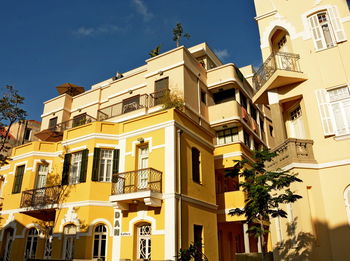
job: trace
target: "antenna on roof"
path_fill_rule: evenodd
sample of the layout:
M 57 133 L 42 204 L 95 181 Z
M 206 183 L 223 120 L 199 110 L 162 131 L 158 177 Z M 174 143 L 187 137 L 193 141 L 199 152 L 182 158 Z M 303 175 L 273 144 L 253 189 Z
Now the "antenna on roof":
M 116 75 L 111 78 L 114 80 L 116 80 L 124 77 L 123 74 L 122 74 L 118 72 L 116 72 Z

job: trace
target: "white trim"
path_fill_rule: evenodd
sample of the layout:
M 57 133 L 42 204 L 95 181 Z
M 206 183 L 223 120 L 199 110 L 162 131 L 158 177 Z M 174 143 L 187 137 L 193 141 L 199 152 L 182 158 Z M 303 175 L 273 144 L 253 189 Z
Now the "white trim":
M 271 33 L 276 27 L 280 27 L 284 28 L 289 34 L 291 39 L 292 40 L 296 39 L 301 36 L 298 34 L 294 25 L 290 22 L 288 20 L 279 18 L 272 21 L 262 30 L 261 31 L 261 44 L 260 48 L 262 49 L 266 48 L 270 46 L 270 39 Z
M 74 207 L 96 206 L 111 207 L 113 207 L 113 204 L 109 201 L 101 201 L 91 200 L 88 200 L 84 201 L 79 201 L 59 204 L 54 204 L 49 206 L 48 208 L 61 208 L 59 209 Z M 0 211 L 0 215 L 2 215 L 18 213 L 30 210 L 32 210 L 32 208 L 18 208 L 16 209 L 6 210 Z M 46 209 L 44 206 L 42 209 Z
M 345 17 L 341 18 L 341 20 L 344 24 L 345 23 L 350 21 L 350 16 Z
M 164 234 L 164 230 L 157 230 L 157 221 L 156 219 L 152 217 L 147 215 L 147 211 L 138 211 L 137 214 L 137 216 L 130 220 L 129 223 L 129 231 L 125 231 L 122 233 L 127 233 L 131 236 L 133 235 L 134 227 L 135 224 L 140 222 L 145 221 L 150 223 L 152 227 L 152 235 L 162 235 Z
M 25 153 L 21 155 L 12 157 L 10 158 L 14 161 L 20 160 L 29 157 L 56 157 L 60 154 L 59 150 L 58 152 L 48 152 L 34 151 L 30 151 L 32 152 Z
M 41 116 L 42 118 L 51 114 L 54 114 L 60 111 L 66 111 L 70 113 L 71 112 L 70 109 L 68 109 L 63 107 L 43 114 L 41 114 Z
M 187 202 L 202 206 L 203 207 L 211 209 L 216 210 L 218 209 L 218 205 L 211 203 L 206 202 L 189 196 L 182 194 L 181 195 L 182 200 L 186 201 Z M 178 194 L 177 195 L 178 197 Z
M 97 148 L 108 148 L 119 149 L 119 145 L 115 144 L 100 143 L 96 143 L 95 146 Z
M 175 68 L 181 66 L 185 64 L 183 60 L 182 62 L 179 62 L 172 65 L 161 68 L 158 70 L 144 75 L 145 78 L 148 78 L 156 75 L 160 73 L 160 72 L 164 72 Z
M 232 116 L 234 117 L 230 117 L 219 120 L 214 121 L 210 121 L 210 125 L 214 125 L 219 123 L 235 120 L 241 120 L 241 118 L 237 116 Z
M 164 252 L 165 254 L 164 259 L 169 260 L 173 260 L 177 253 L 176 244 L 176 216 L 177 218 L 176 209 L 176 199 L 175 195 L 176 191 L 176 169 L 175 171 L 176 163 L 176 127 L 175 129 L 176 122 L 170 126 L 166 127 L 164 136 L 166 137 L 165 142 L 165 147 L 164 156 L 167 162 L 164 167 L 164 173 L 167 173 L 164 176 L 164 193 L 171 194 L 171 197 L 165 197 L 164 200 L 166 222 L 165 223 L 165 232 L 164 241 L 165 247 Z
M 63 141 L 61 142 L 62 146 L 67 146 L 86 141 L 92 139 L 112 140 L 118 140 L 118 139 L 117 135 L 111 134 L 95 133 L 91 133 L 89 134 L 75 138 L 68 140 Z
M 243 156 L 243 153 L 240 151 L 234 151 L 236 152 L 227 153 L 220 155 L 216 155 L 214 158 L 215 160 L 220 159 L 224 159 L 233 157 L 242 156 Z M 238 142 L 234 143 L 232 144 L 238 144 L 236 143 Z M 240 143 L 239 141 L 238 143 Z
M 126 154 L 126 138 L 123 138 L 119 140 L 120 157 L 119 158 L 119 173 L 124 172 L 125 172 L 125 168 Z
M 147 86 L 147 83 L 142 83 L 140 84 L 139 84 L 127 89 L 113 94 L 109 96 L 105 99 L 103 100 L 101 100 L 100 104 L 108 102 L 109 100 L 116 97 L 136 90 Z M 100 108 L 102 109 L 105 107 Z
M 86 104 L 82 106 L 78 107 L 74 109 L 70 109 L 72 110 L 69 112 L 73 113 L 77 111 L 82 110 L 88 107 L 92 106 L 96 104 L 98 105 L 99 103 L 99 101 L 94 101 L 96 102 L 92 102 L 88 104 Z
M 10 169 L 10 165 L 5 165 L 7 166 L 0 167 L 0 171 L 10 170 L 8 169 Z
M 314 163 L 292 163 L 282 168 L 283 170 L 288 171 L 294 168 L 316 169 L 321 169 L 335 167 L 346 165 L 349 165 L 350 163 L 350 159 L 344 159 L 346 160 L 341 160 L 323 163 L 318 164 Z
M 68 151 L 66 152 L 71 153 L 84 150 L 87 149 L 87 145 L 83 145 L 83 146 L 76 147 L 68 150 Z
M 227 78 L 223 81 L 221 81 L 215 82 L 207 86 L 209 88 L 207 89 L 214 88 L 214 86 L 222 84 L 226 84 L 230 82 L 237 82 L 237 79 L 233 78 Z
M 107 226 L 109 231 L 109 236 L 113 237 L 113 227 L 111 223 L 107 219 L 103 218 L 96 218 L 98 219 L 94 219 L 90 224 L 88 232 L 88 236 L 89 236 L 93 235 L 96 224 L 102 224 Z
M 346 210 L 348 220 L 349 226 L 350 224 L 350 196 L 348 195 L 350 192 L 350 185 L 346 187 L 344 191 L 343 198 L 344 196 L 344 203 Z
M 141 142 L 137 140 L 132 142 L 132 150 L 131 154 L 133 158 L 134 156 L 135 158 L 136 150 L 137 145 L 141 144 Z M 147 144 L 148 142 L 148 146 L 149 152 L 152 152 L 152 137 L 147 137 L 149 138 L 144 138 L 144 144 Z
M 255 17 L 253 18 L 257 21 L 258 21 L 267 17 L 273 16 L 273 15 L 277 14 L 277 10 L 276 9 L 271 11 Z

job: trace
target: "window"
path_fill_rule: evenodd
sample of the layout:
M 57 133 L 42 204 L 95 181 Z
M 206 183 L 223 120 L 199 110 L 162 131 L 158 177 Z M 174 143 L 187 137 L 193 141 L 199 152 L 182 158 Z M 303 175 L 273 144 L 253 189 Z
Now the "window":
M 151 225 L 147 223 L 145 224 L 143 224 L 137 227 L 137 233 L 138 237 L 137 242 L 138 246 L 137 247 L 137 257 L 138 259 L 147 260 L 151 260 Z
M 205 104 L 206 104 L 206 92 L 202 90 L 201 89 L 200 95 L 201 95 L 200 99 L 201 97 L 201 102 Z
M 130 112 L 136 110 L 140 108 L 140 95 L 137 95 L 130 98 L 123 100 L 122 105 L 123 106 L 122 113 L 125 113 Z
M 26 141 L 30 140 L 32 131 L 32 129 L 28 128 L 26 128 L 24 134 L 24 140 L 28 140 Z
M 4 261 L 9 261 L 11 256 L 11 251 L 12 245 L 14 238 L 14 232 L 13 228 L 7 228 L 4 233 L 3 243 L 4 242 L 6 242 L 5 246 L 4 255 Z
M 320 114 L 325 135 L 334 135 L 338 136 L 350 134 L 350 94 L 348 86 L 340 87 L 328 90 L 322 89 L 316 90 L 316 94 L 318 102 Z
M 37 245 L 38 237 L 38 230 L 35 228 L 31 228 L 28 233 L 26 245 L 25 254 L 25 259 L 34 259 L 36 254 Z
M 105 149 L 95 148 L 94 151 L 94 158 L 92 176 L 92 181 L 107 182 L 111 182 L 112 178 L 112 174 L 117 173 L 118 173 L 119 163 L 119 150 Z
M 194 182 L 201 183 L 200 172 L 200 151 L 196 148 L 193 147 L 192 150 L 192 179 Z
M 16 171 L 14 181 L 12 193 L 14 194 L 16 193 L 20 193 L 21 191 L 22 182 L 25 169 L 25 165 L 21 165 L 16 168 Z
M 243 133 L 244 139 L 244 144 L 250 148 L 250 137 L 248 133 L 244 131 Z
M 216 132 L 217 140 L 217 144 L 220 145 L 227 144 L 238 141 L 239 140 L 238 135 L 238 128 L 234 127 L 236 128 L 231 128 L 219 131 Z
M 349 186 L 345 189 L 344 194 L 344 201 L 347 214 L 349 225 L 350 223 L 350 186 Z
M 57 125 L 57 121 L 58 117 L 53 117 L 55 118 L 51 118 L 49 121 L 49 124 L 48 129 L 56 128 L 54 127 Z
M 158 105 L 163 103 L 164 99 L 163 99 L 168 92 L 169 88 L 169 78 L 167 77 L 156 81 L 155 82 L 154 94 L 152 94 L 152 96 L 154 99 L 154 105 Z
M 137 188 L 140 190 L 149 188 L 148 187 L 148 178 L 149 180 L 148 169 L 147 171 L 148 166 L 149 152 L 148 145 L 143 145 L 138 148 L 138 170 L 139 168 L 138 175 L 138 184 Z
M 93 255 L 94 258 L 98 258 L 103 261 L 106 260 L 107 233 L 107 229 L 106 226 L 101 224 L 96 227 L 94 233 Z
M 86 123 L 87 123 L 87 119 L 86 115 L 87 117 L 86 113 L 84 113 L 73 117 L 72 127 L 75 127 L 83 125 Z
M 85 150 L 71 154 L 69 153 L 65 155 L 63 170 L 62 177 L 62 185 L 68 185 L 77 184 L 81 182 L 85 182 L 86 180 L 87 163 L 88 159 L 88 150 Z
M 52 243 L 53 235 L 52 237 L 53 231 L 53 229 L 54 228 L 50 227 L 48 228 L 49 232 L 48 230 L 48 236 L 45 240 L 44 258 L 45 259 L 51 259 L 52 255 L 52 251 L 53 247 Z
M 241 91 L 240 93 L 240 100 L 241 106 L 247 110 L 247 104 L 248 102 L 246 97 Z
M 339 16 L 338 11 L 336 6 L 332 6 L 332 7 L 312 15 L 308 17 L 309 24 L 314 42 L 316 50 L 322 50 L 334 46 L 338 43 L 346 40 L 345 34 L 342 23 Z
M 39 163 L 37 173 L 37 177 L 36 188 L 42 188 L 46 186 L 46 183 L 48 171 L 48 165 L 40 164 Z
M 199 251 L 197 252 L 197 256 L 195 257 L 195 261 L 201 261 L 202 259 L 202 252 L 203 242 L 202 238 L 203 226 L 199 225 L 194 225 L 194 245 Z
M 231 88 L 226 90 L 221 89 L 220 88 L 218 92 L 213 94 L 214 103 L 217 104 L 223 103 L 228 101 L 235 100 L 235 89 Z
M 74 255 L 74 249 L 76 234 L 77 230 L 75 225 L 69 224 L 71 225 L 66 225 L 64 228 L 64 236 L 63 255 L 63 259 L 65 260 L 69 260 L 73 259 Z

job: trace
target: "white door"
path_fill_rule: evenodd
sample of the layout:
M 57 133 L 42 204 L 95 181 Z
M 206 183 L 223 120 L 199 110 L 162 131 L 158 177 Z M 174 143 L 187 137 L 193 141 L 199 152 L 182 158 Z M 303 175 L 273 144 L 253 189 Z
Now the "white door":
M 138 167 L 139 168 L 138 175 L 138 189 L 147 189 L 148 187 L 148 146 L 144 146 L 139 148 L 139 152 Z
M 303 123 L 301 107 L 299 105 L 298 107 L 290 112 L 290 136 L 291 138 L 295 138 L 304 139 L 305 137 L 305 132 Z
M 282 53 L 289 53 L 289 49 L 287 43 L 287 39 L 286 35 L 279 40 L 277 44 L 278 52 L 280 52 L 280 54 L 276 55 L 276 61 L 278 70 L 279 69 L 288 70 L 292 70 L 292 66 L 291 59 L 290 59 Z
M 151 260 L 151 225 L 150 225 L 146 224 L 148 225 L 143 225 L 138 227 L 138 250 L 137 257 L 138 259 L 147 260 Z

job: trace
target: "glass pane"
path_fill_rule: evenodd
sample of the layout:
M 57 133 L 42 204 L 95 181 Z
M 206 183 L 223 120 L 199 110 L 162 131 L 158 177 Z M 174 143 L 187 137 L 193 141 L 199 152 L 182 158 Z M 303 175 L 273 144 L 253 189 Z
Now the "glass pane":
M 106 240 L 102 240 L 101 243 L 101 252 L 100 257 L 105 257 L 106 245 Z
M 97 240 L 95 235 L 94 246 L 93 251 L 93 255 L 94 257 L 98 257 L 98 252 L 99 242 L 98 238 Z

